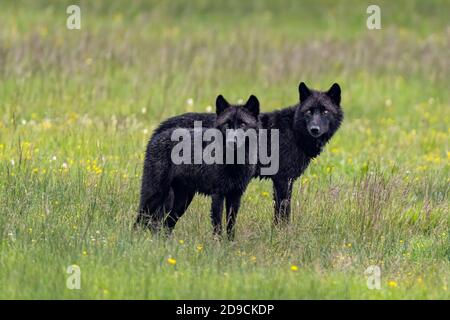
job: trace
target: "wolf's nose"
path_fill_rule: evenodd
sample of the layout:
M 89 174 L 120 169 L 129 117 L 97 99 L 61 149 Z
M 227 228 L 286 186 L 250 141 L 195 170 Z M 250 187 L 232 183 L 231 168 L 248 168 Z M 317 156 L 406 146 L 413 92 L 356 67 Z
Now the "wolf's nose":
M 320 127 L 316 126 L 312 126 L 310 129 L 311 134 L 314 135 L 318 135 L 320 132 Z

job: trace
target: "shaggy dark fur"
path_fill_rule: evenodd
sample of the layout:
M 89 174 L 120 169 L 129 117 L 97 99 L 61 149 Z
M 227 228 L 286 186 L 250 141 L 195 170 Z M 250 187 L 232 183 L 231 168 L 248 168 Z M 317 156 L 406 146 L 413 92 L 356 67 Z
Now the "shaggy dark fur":
M 307 168 L 311 160 L 319 155 L 325 145 L 332 137 L 343 121 L 343 111 L 340 105 L 341 99 L 341 90 L 338 84 L 334 83 L 329 90 L 324 92 L 311 90 L 302 82 L 299 86 L 299 103 L 293 106 L 284 109 L 266 113 L 261 113 L 259 117 L 261 127 L 265 129 L 278 129 L 280 141 L 279 152 L 279 170 L 274 176 L 261 176 L 259 167 L 255 176 L 262 178 L 269 178 L 273 180 L 275 207 L 274 223 L 289 221 L 291 196 L 293 183 Z M 192 127 L 195 121 L 202 121 L 203 127 L 210 127 L 214 125 L 216 115 L 208 113 L 188 113 L 165 120 L 155 131 L 159 132 L 176 127 Z
M 228 237 L 232 238 L 241 197 L 249 182 L 256 172 L 256 164 L 228 164 L 193 164 L 194 151 L 192 138 L 191 164 L 174 164 L 171 158 L 172 149 L 179 142 L 170 140 L 175 127 L 171 126 L 155 131 L 147 146 L 142 182 L 140 206 L 136 224 L 147 226 L 154 230 L 158 230 L 163 225 L 170 231 L 174 228 L 179 218 L 183 215 L 196 193 L 213 196 L 211 216 L 215 234 L 221 234 L 223 203 L 225 199 Z M 223 154 L 225 158 L 226 141 L 226 129 L 241 129 L 245 131 L 249 129 L 258 130 L 259 101 L 252 95 L 244 106 L 230 105 L 222 96 L 218 96 L 216 103 L 216 114 L 210 126 L 220 130 L 223 136 Z M 190 128 L 190 136 L 194 137 L 194 129 Z M 203 142 L 203 148 L 210 143 Z M 250 149 L 246 149 L 247 154 Z

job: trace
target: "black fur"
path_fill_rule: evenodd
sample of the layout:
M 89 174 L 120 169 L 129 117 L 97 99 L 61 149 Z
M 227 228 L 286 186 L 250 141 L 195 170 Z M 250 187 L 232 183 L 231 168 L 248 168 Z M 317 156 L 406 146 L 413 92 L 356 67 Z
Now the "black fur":
M 196 193 L 213 196 L 211 218 L 215 234 L 221 234 L 223 203 L 225 199 L 227 219 L 227 232 L 230 239 L 234 236 L 233 231 L 240 204 L 240 200 L 249 182 L 256 172 L 256 164 L 207 164 L 177 164 L 173 163 L 171 157 L 172 148 L 179 142 L 171 141 L 171 136 L 176 126 L 161 126 L 155 132 L 147 145 L 142 182 L 139 212 L 135 226 L 142 225 L 147 226 L 156 231 L 163 225 L 170 231 L 174 228 L 179 218 L 183 215 Z M 259 101 L 252 95 L 244 106 L 231 106 L 220 94 L 216 102 L 216 113 L 209 127 L 217 128 L 222 132 L 225 145 L 225 129 L 258 129 Z M 192 138 L 194 129 L 190 128 Z M 203 142 L 203 147 L 210 143 Z M 191 153 L 192 159 L 194 155 L 193 149 Z
M 307 168 L 311 160 L 319 155 L 325 145 L 339 128 L 343 119 L 343 111 L 340 105 L 341 99 L 341 90 L 338 84 L 334 83 L 329 90 L 324 92 L 311 90 L 302 82 L 299 86 L 299 104 L 280 110 L 259 114 L 261 128 L 268 129 L 278 129 L 280 141 L 279 152 L 279 170 L 274 176 L 261 176 L 258 168 L 255 176 L 262 178 L 271 178 L 273 183 L 275 207 L 274 222 L 276 223 L 289 221 L 291 196 L 293 183 Z M 202 121 L 203 127 L 213 127 L 216 116 L 210 113 L 187 113 L 182 115 L 173 117 L 161 123 L 155 132 L 159 132 L 176 127 L 192 127 L 194 121 Z M 219 203 L 212 206 L 220 207 Z

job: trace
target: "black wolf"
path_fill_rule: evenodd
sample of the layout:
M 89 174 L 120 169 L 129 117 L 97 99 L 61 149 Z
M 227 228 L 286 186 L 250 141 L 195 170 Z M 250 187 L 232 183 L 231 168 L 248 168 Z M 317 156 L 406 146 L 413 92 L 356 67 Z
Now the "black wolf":
M 275 206 L 274 223 L 289 221 L 290 211 L 290 205 L 293 183 L 307 168 L 311 160 L 319 155 L 325 145 L 332 137 L 342 123 L 344 114 L 340 105 L 341 99 L 341 90 L 338 84 L 334 83 L 328 91 L 318 91 L 309 89 L 302 81 L 299 86 L 299 103 L 293 106 L 271 112 L 261 113 L 259 118 L 262 129 L 269 129 L 279 129 L 279 171 L 273 176 L 264 176 L 260 174 L 260 165 L 255 176 L 264 179 L 272 179 Z M 214 125 L 215 115 L 208 113 L 188 113 L 171 118 L 162 123 L 156 132 L 176 127 L 192 127 L 194 121 L 201 121 L 205 127 Z
M 222 228 L 222 219 L 223 203 L 225 199 L 227 222 L 227 232 L 229 237 L 233 238 L 233 230 L 240 205 L 240 200 L 249 182 L 256 172 L 256 163 L 235 164 L 219 163 L 207 164 L 203 162 L 196 164 L 194 162 L 175 164 L 171 156 L 177 142 L 172 140 L 172 135 L 176 127 L 169 127 L 162 130 L 156 130 L 148 144 L 144 164 L 139 211 L 135 225 L 145 225 L 156 231 L 162 226 L 167 228 L 169 232 L 174 228 L 179 218 L 183 215 L 196 193 L 213 196 L 213 201 L 211 211 L 211 218 L 215 233 L 220 235 Z M 216 100 L 216 113 L 210 127 L 218 129 L 223 137 L 223 151 L 228 147 L 230 143 L 237 143 L 234 139 L 230 140 L 228 135 L 229 129 L 240 129 L 244 132 L 250 129 L 258 130 L 259 101 L 253 94 L 244 105 L 230 105 L 220 94 Z M 194 129 L 190 128 L 188 132 L 192 137 L 195 133 Z M 208 143 L 203 142 L 202 151 Z M 223 154 L 225 159 L 225 150 Z M 196 156 L 192 153 L 192 157 Z

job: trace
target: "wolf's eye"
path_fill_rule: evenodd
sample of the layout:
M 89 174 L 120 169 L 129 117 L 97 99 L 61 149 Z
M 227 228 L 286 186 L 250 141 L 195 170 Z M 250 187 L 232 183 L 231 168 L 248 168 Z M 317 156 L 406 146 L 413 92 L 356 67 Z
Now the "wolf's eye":
M 328 110 L 324 110 L 323 113 L 324 114 L 328 114 Z
M 312 113 L 309 109 L 308 111 L 306 111 L 305 115 L 308 117 L 310 117 Z

